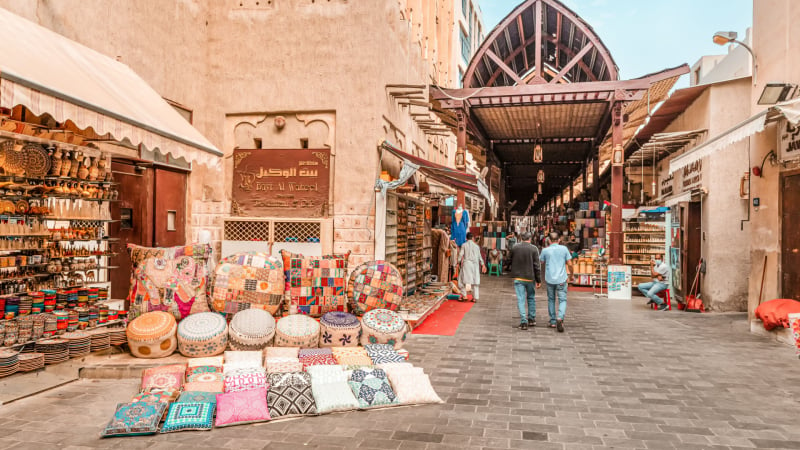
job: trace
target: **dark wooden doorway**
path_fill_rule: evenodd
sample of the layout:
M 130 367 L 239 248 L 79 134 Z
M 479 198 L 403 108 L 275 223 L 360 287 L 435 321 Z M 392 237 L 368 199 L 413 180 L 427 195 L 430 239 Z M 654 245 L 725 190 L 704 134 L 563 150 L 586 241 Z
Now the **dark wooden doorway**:
M 692 288 L 695 278 L 699 261 L 701 257 L 701 206 L 700 202 L 689 202 L 683 208 L 681 220 L 682 233 L 681 252 L 681 259 L 683 279 L 682 283 L 684 298 L 689 295 L 693 294 Z M 697 292 L 701 292 L 701 288 L 702 274 L 696 283 L 698 283 Z
M 126 299 L 130 285 L 131 263 L 127 250 L 127 245 L 132 244 L 144 246 L 170 246 L 185 245 L 186 205 L 186 190 L 188 174 L 184 172 L 122 160 L 113 160 L 112 165 L 115 180 L 118 184 L 120 202 L 111 203 L 111 215 L 115 221 L 110 224 L 110 236 L 120 239 L 117 255 L 112 257 L 110 263 L 119 269 L 112 269 L 110 275 L 112 299 Z
M 800 225 L 800 207 L 800 173 L 791 175 L 782 175 L 781 180 L 781 202 L 782 228 L 781 251 L 781 298 L 800 300 Z

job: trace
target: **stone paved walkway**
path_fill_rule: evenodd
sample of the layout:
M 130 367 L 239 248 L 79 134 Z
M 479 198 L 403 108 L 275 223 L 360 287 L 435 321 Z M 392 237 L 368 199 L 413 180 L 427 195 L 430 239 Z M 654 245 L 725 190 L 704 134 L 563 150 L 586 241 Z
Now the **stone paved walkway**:
M 646 310 L 640 297 L 631 302 L 594 299 L 590 294 L 570 293 L 565 334 L 540 326 L 547 322 L 546 301 L 539 293 L 539 326 L 526 332 L 513 328 L 518 322 L 510 279 L 484 279 L 483 298 L 466 316 L 455 337 L 412 335 L 407 345 L 413 363 L 425 367 L 446 404 L 330 415 L 280 422 L 165 435 L 101 440 L 96 438 L 118 402 L 127 401 L 136 391 L 137 380 L 103 381 L 83 380 L 0 407 L 0 449 L 101 447 L 185 449 L 232 448 L 287 448 L 467 449 L 474 448 L 590 449 L 613 448 L 682 449 L 779 448 L 800 449 L 800 363 L 790 348 L 749 334 L 742 315 L 704 315 Z

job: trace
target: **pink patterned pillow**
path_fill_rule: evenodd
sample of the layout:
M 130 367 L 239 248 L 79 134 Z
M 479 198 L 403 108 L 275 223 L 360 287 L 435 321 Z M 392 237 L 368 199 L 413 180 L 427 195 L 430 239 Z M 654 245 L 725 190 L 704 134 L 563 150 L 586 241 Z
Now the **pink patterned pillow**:
M 266 363 L 268 373 L 296 372 L 303 371 L 303 366 L 301 362 L 296 358 L 275 358 L 273 359 L 268 359 Z
M 338 365 L 336 360 L 332 354 L 324 354 L 320 355 L 311 355 L 300 357 L 299 359 L 303 366 L 303 370 L 306 370 L 308 367 L 316 365 Z
M 261 388 L 267 388 L 266 370 L 262 368 L 256 369 L 242 369 L 232 372 L 224 377 L 225 389 L 225 393 L 256 389 Z
M 262 422 L 271 420 L 267 404 L 267 391 L 264 387 L 253 390 L 220 394 L 216 395 L 217 403 L 217 408 L 215 426 L 220 427 L 258 422 Z

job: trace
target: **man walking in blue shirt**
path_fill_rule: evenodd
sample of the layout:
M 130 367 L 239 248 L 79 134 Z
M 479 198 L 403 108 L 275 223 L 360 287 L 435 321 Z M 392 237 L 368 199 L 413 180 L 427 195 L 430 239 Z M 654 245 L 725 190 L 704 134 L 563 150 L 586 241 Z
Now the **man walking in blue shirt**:
M 560 244 L 560 235 L 556 232 L 551 232 L 549 236 L 550 245 L 541 252 L 540 259 L 542 263 L 545 263 L 545 281 L 547 286 L 548 304 L 548 309 L 550 317 L 550 328 L 556 328 L 560 332 L 564 332 L 564 327 L 563 322 L 566 310 L 568 272 L 571 279 L 573 271 L 570 252 L 566 247 Z M 556 297 L 558 297 L 558 309 L 556 314 Z

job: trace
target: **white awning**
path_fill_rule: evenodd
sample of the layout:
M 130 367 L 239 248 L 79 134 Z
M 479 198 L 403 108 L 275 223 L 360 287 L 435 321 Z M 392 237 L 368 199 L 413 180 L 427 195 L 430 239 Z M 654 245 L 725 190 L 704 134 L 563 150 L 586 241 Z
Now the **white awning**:
M 771 107 L 762 111 L 688 152 L 670 161 L 669 173 L 675 172 L 707 156 L 764 130 L 767 119 L 782 115 L 795 127 L 800 121 L 800 99 L 795 99 Z
M 47 113 L 59 122 L 71 121 L 81 129 L 91 128 L 99 135 L 110 134 L 118 142 L 126 138 L 135 145 L 142 144 L 147 149 L 202 164 L 213 166 L 217 164 L 222 153 L 187 121 L 152 88 L 129 67 L 89 48 L 5 10 L 0 7 L 0 27 L 11 39 L 0 50 L 0 107 L 11 108 L 22 104 L 36 115 Z
M 665 206 L 670 207 L 683 202 L 690 202 L 692 199 L 692 191 L 688 191 L 672 197 L 665 200 Z

